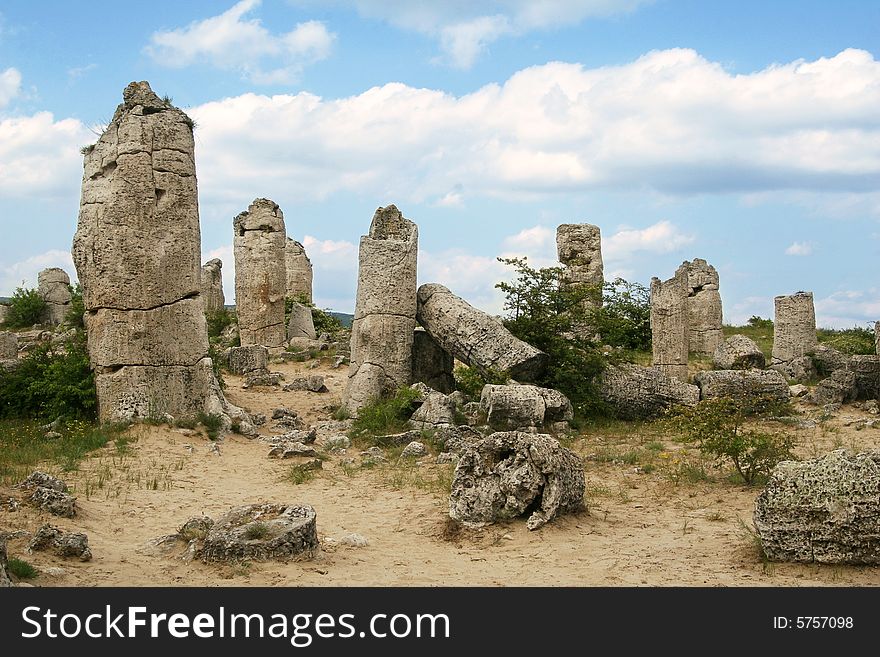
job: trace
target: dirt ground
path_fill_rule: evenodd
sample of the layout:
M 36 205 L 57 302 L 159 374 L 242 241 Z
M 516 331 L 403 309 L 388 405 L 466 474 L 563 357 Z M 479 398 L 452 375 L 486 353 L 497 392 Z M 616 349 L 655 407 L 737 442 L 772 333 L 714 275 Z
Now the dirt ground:
M 754 502 L 760 490 L 731 482 L 724 472 L 708 467 L 709 479 L 684 476 L 682 467 L 694 462 L 669 435 L 658 435 L 650 424 L 581 436 L 571 447 L 586 458 L 587 511 L 562 517 L 531 533 L 523 520 L 463 533 L 449 532 L 442 482 L 448 483 L 453 466 L 433 464 L 433 459 L 407 469 L 393 464 L 369 469 L 342 468 L 342 456 L 333 456 L 313 480 L 295 485 L 288 477 L 293 462 L 267 459 L 267 443 L 230 434 L 220 441 L 218 455 L 204 433 L 164 426 L 136 425 L 129 430 L 132 441 L 122 453 L 112 444 L 94 453 L 77 471 L 61 474 L 77 494 L 79 515 L 71 520 L 44 515 L 28 507 L 0 511 L 0 527 L 33 532 L 44 522 L 87 533 L 94 558 L 89 563 L 26 552 L 27 535 L 9 540 L 9 555 L 26 559 L 41 571 L 34 586 L 540 586 L 880 586 L 879 568 L 763 563 L 750 529 Z M 152 541 L 177 530 L 187 519 L 201 514 L 216 517 L 233 506 L 259 502 L 310 504 L 316 509 L 321 552 L 313 561 L 208 565 L 160 552 Z M 309 362 L 272 365 L 289 379 L 306 373 L 322 373 L 331 392 L 320 393 L 241 388 L 241 378 L 227 375 L 227 395 L 234 404 L 269 415 L 278 405 L 294 409 L 310 423 L 326 419 L 340 397 L 348 370 L 323 364 L 312 370 Z M 880 429 L 862 428 L 850 421 L 874 416 L 846 406 L 835 417 L 795 431 L 800 457 L 818 456 L 837 447 L 860 449 L 880 446 Z M 634 448 L 652 456 L 651 467 L 632 459 L 608 457 Z M 365 547 L 344 546 L 339 539 L 354 532 L 368 539 Z M 800 413 L 819 414 L 815 407 L 801 406 Z M 260 430 L 270 433 L 271 420 Z

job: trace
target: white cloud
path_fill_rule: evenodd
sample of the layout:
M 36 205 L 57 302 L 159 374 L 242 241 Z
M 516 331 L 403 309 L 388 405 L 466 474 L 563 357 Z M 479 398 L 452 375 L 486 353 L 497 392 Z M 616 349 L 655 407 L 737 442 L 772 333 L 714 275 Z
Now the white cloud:
M 785 255 L 796 256 L 808 256 L 813 254 L 813 244 L 806 242 L 795 242 L 785 249 Z
M 815 300 L 817 323 L 819 327 L 844 329 L 858 326 L 864 328 L 873 328 L 874 322 L 880 320 L 880 289 L 876 288 L 865 290 L 841 290 L 826 297 Z
M 59 267 L 65 270 L 70 277 L 72 283 L 76 282 L 76 272 L 70 252 L 57 249 L 53 249 L 0 268 L 0 289 L 5 296 L 10 295 L 18 287 L 33 288 L 37 286 L 37 274 L 44 269 L 52 267 Z
M 440 2 L 415 2 L 408 0 L 338 0 L 338 4 L 353 4 L 363 16 L 383 20 L 399 28 L 417 32 L 438 40 L 445 60 L 456 68 L 469 68 L 489 44 L 504 36 L 518 36 L 538 30 L 544 30 L 578 24 L 586 19 L 607 16 L 631 11 L 652 0 L 447 0 Z M 292 0 L 293 5 L 316 6 L 315 0 Z
M 68 78 L 71 83 L 79 79 L 89 72 L 97 68 L 97 64 L 91 63 L 84 66 L 68 68 L 67 71 Z
M 9 104 L 21 91 L 21 83 L 22 77 L 20 72 L 16 68 L 10 67 L 0 73 L 0 109 Z
M 464 97 L 393 82 L 349 97 L 329 101 L 308 93 L 270 96 L 247 94 L 201 105 L 190 110 L 198 122 L 199 181 L 206 196 L 247 198 L 253 188 L 286 191 L 315 200 L 344 191 L 417 202 L 463 203 L 470 195 L 514 198 L 607 188 L 656 190 L 666 194 L 794 192 L 837 194 L 837 200 L 880 193 L 880 64 L 866 51 L 847 50 L 832 58 L 774 66 L 748 75 L 732 75 L 688 49 L 652 52 L 626 65 L 591 69 L 559 62 L 523 69 L 502 84 L 489 84 Z
M 238 71 L 245 77 L 258 84 L 288 83 L 296 80 L 305 65 L 324 59 L 329 56 L 335 37 L 320 21 L 310 21 L 298 24 L 292 31 L 281 34 L 273 34 L 264 27 L 259 19 L 248 19 L 244 17 L 260 6 L 260 0 L 242 0 L 222 14 L 191 23 L 183 28 L 154 33 L 145 52 L 162 65 L 177 68 L 204 62 L 221 69 Z M 268 70 L 263 68 L 263 61 L 273 62 Z
M 633 229 L 625 228 L 607 237 L 602 237 L 602 248 L 603 260 L 611 263 L 624 260 L 636 252 L 647 252 L 660 254 L 673 252 L 693 242 L 694 236 L 682 233 L 676 225 L 665 219 L 643 229 Z

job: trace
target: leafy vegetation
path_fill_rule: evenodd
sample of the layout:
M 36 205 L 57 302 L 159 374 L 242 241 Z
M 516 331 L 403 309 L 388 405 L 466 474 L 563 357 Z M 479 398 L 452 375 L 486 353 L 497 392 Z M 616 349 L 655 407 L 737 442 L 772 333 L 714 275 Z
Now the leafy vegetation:
M 84 320 L 85 308 L 83 298 L 82 286 L 78 283 L 70 287 L 71 297 L 70 304 L 64 318 L 64 323 L 72 327 L 79 329 L 84 329 Z
M 650 290 L 642 284 L 635 282 L 631 283 L 619 277 L 610 282 L 606 282 L 603 289 L 603 304 L 589 312 L 589 322 L 601 337 L 603 343 L 630 351 L 651 351 L 652 335 L 650 325 Z
M 414 403 L 419 395 L 418 391 L 408 387 L 402 387 L 392 397 L 373 400 L 358 410 L 358 417 L 355 419 L 349 434 L 352 439 L 356 439 L 369 436 L 378 436 L 400 432 L 406 429 L 406 423 L 414 411 Z
M 30 579 L 35 578 L 38 574 L 37 569 L 28 562 L 18 558 L 13 557 L 8 559 L 7 566 L 10 573 L 19 579 Z
M 201 412 L 197 415 L 198 422 L 205 428 L 208 438 L 213 441 L 218 439 L 219 433 L 223 426 L 223 419 L 221 415 L 212 413 L 208 414 Z
M 839 330 L 829 329 L 817 329 L 817 336 L 818 341 L 847 355 L 865 354 L 870 355 L 875 354 L 874 329 L 858 327 L 848 329 Z
M 461 391 L 468 400 L 479 400 L 484 385 L 489 384 L 505 384 L 511 379 L 506 373 L 492 370 L 482 373 L 476 369 L 468 366 L 459 366 L 455 368 L 453 373 L 457 389 Z
M 220 336 L 225 329 L 236 322 L 236 317 L 234 313 L 225 308 L 205 313 L 207 325 L 207 329 L 209 338 L 216 338 Z
M 21 287 L 17 287 L 10 300 L 5 322 L 7 328 L 28 328 L 41 322 L 46 311 L 47 304 L 38 290 Z

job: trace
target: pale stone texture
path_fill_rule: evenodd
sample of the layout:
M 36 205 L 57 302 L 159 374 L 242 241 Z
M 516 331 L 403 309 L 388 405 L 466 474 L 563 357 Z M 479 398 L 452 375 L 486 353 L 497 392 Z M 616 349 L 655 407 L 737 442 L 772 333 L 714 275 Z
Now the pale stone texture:
M 834 564 L 880 564 L 880 451 L 876 450 L 855 454 L 845 449 L 838 449 L 820 458 L 800 462 L 784 461 L 775 467 L 765 489 L 755 501 L 754 525 L 767 558 L 772 561 L 811 562 Z
M 846 369 L 855 375 L 856 398 L 863 400 L 880 398 L 880 356 L 870 355 L 851 355 Z
M 252 504 L 232 509 L 210 525 L 203 539 L 198 539 L 193 547 L 194 556 L 207 563 L 248 560 L 287 560 L 310 559 L 316 554 L 319 547 L 316 525 L 316 511 L 308 505 Z
M 528 385 L 497 385 L 487 384 L 482 389 L 480 403 L 482 411 L 486 413 L 487 422 L 493 430 L 513 430 L 548 427 L 558 422 L 568 423 L 573 417 L 573 408 L 567 397 L 557 390 Z
M 846 403 L 856 399 L 858 392 L 856 377 L 855 373 L 847 369 L 837 369 L 828 377 L 818 383 L 808 398 L 814 403 L 821 405 L 832 403 Z
M 287 238 L 285 244 L 286 294 L 286 299 L 297 300 L 304 300 L 308 303 L 313 303 L 312 289 L 313 285 L 313 268 L 311 262 L 306 253 L 303 244 L 291 238 Z
M 222 260 L 214 258 L 201 266 L 201 296 L 205 312 L 210 313 L 220 311 L 225 309 L 225 300 L 222 283 Z
M 689 352 L 697 354 L 712 355 L 723 341 L 722 324 L 723 317 L 721 296 L 719 290 L 719 277 L 715 268 L 702 259 L 697 258 L 692 261 L 686 261 L 678 268 L 684 271 L 687 277 L 688 298 Z
M 818 343 L 810 355 L 814 366 L 819 375 L 827 376 L 838 370 L 847 368 L 848 356 L 833 348 L 823 344 Z
M 19 348 L 17 335 L 14 332 L 0 331 L 0 360 L 5 359 L 12 359 L 17 358 Z
M 409 425 L 419 429 L 428 429 L 443 426 L 452 426 L 456 424 L 456 407 L 452 398 L 436 390 L 428 390 L 423 393 L 421 405 L 416 410 L 410 418 Z
M 532 512 L 527 521 L 528 530 L 537 529 L 561 514 L 583 508 L 585 481 L 582 461 L 576 454 L 561 446 L 557 440 L 548 435 L 512 431 L 494 433 L 479 442 L 467 445 L 463 450 L 454 472 L 449 503 L 449 517 L 468 525 L 478 526 L 515 518 Z
M 412 345 L 416 319 L 416 282 L 418 239 L 418 230 L 416 224 L 405 218 L 395 205 L 377 208 L 372 221 L 368 235 L 362 237 L 360 243 L 357 294 L 351 336 L 351 349 L 349 377 L 343 400 L 344 405 L 353 413 L 371 400 L 393 394 L 398 388 L 409 385 L 412 374 Z
M 601 375 L 600 396 L 609 405 L 614 415 L 623 419 L 639 419 L 657 417 L 675 405 L 693 406 L 699 402 L 700 396 L 699 388 L 694 385 L 682 382 L 655 368 L 647 368 L 632 364 L 624 363 L 618 365 L 608 365 Z
M 445 394 L 453 392 L 455 388 L 454 372 L 454 357 L 440 346 L 423 328 L 419 327 L 414 330 L 412 353 L 412 382 L 421 382 L 433 389 Z
M 700 399 L 708 399 L 721 397 L 738 398 L 759 397 L 773 399 L 781 401 L 788 401 L 790 397 L 790 390 L 786 379 L 776 370 L 724 370 L 702 371 L 695 376 L 695 382 L 700 390 Z
M 535 380 L 545 369 L 549 358 L 545 353 L 513 336 L 499 320 L 475 308 L 440 284 L 424 284 L 418 288 L 418 321 L 438 344 L 460 361 L 486 374 L 492 371 L 501 372 L 506 371 L 514 379 L 525 381 Z
M 732 336 L 717 346 L 713 354 L 713 365 L 720 369 L 738 369 L 763 368 L 766 363 L 764 354 L 755 342 L 746 336 L 737 334 Z
M 774 341 L 771 361 L 773 365 L 789 362 L 813 352 L 817 344 L 815 313 L 812 292 L 799 292 L 793 295 L 775 297 Z
M 582 224 L 562 224 L 557 226 L 556 237 L 558 259 L 564 266 L 564 276 L 566 284 L 588 287 L 596 293 L 583 300 L 586 311 L 601 304 L 601 295 L 604 279 L 600 227 L 584 223 Z
M 242 347 L 232 347 L 227 352 L 227 364 L 231 372 L 238 374 L 245 374 L 253 372 L 263 372 L 267 371 L 268 365 L 268 349 L 259 345 L 251 345 Z
M 302 338 L 313 340 L 317 339 L 312 313 L 310 308 L 300 303 L 294 302 L 292 304 L 287 326 L 287 339 Z
M 73 257 L 83 290 L 90 355 L 94 367 L 100 419 L 104 421 L 170 415 L 177 417 L 194 417 L 199 413 L 228 407 L 213 376 L 200 291 L 200 236 L 192 122 L 182 111 L 159 99 L 146 82 L 132 82 L 123 92 L 124 101 L 117 109 L 108 128 L 85 156 L 80 216 L 73 244 Z
M 3 324 L 6 320 L 9 310 L 9 306 L 4 304 L 0 304 L 0 324 Z
M 44 321 L 49 324 L 62 324 L 69 309 L 72 297 L 70 287 L 70 280 L 68 275 L 62 268 L 49 268 L 38 272 L 38 291 L 47 304 Z
M 235 263 L 235 289 L 236 307 L 241 345 L 261 345 L 272 348 L 283 346 L 285 339 L 285 309 L 286 275 L 284 250 L 286 237 L 283 213 L 277 204 L 269 199 L 256 198 L 247 210 L 236 216 L 233 222 L 234 234 L 233 244 Z
M 652 332 L 652 365 L 672 377 L 686 383 L 688 377 L 689 327 L 688 300 L 688 276 L 686 270 L 679 268 L 673 278 L 663 281 L 656 277 L 652 278 L 650 290 L 651 294 L 650 321 Z

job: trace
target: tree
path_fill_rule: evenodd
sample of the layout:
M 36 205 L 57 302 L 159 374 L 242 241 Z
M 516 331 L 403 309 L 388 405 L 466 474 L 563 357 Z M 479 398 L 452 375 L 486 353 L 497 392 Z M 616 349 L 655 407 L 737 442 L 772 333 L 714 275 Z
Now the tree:
M 6 325 L 11 328 L 28 328 L 41 322 L 46 311 L 46 302 L 37 289 L 29 289 L 22 287 L 18 287 L 12 296 L 6 318 Z
M 642 284 L 635 282 L 631 283 L 622 278 L 618 277 L 611 282 L 604 283 L 603 305 L 592 310 L 590 314 L 590 324 L 601 337 L 604 344 L 632 351 L 651 351 L 652 337 L 650 322 L 650 290 Z

